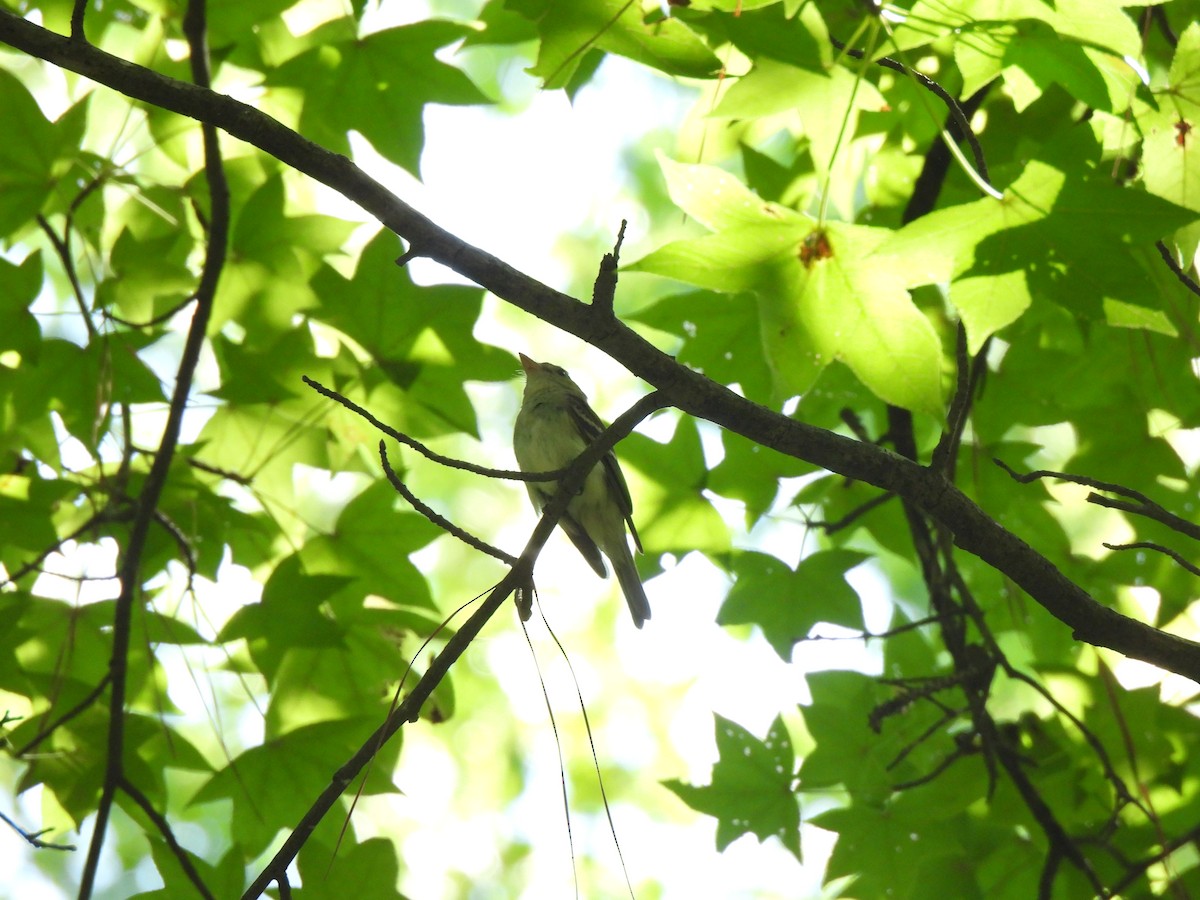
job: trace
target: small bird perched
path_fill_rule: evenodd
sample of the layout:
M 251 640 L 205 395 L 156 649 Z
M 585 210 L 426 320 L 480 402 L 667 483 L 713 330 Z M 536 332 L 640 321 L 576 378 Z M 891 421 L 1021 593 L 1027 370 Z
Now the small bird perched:
M 523 472 L 547 472 L 565 468 L 599 436 L 606 426 L 589 406 L 585 395 L 560 366 L 539 362 L 519 353 L 526 380 L 523 401 L 514 427 L 514 453 Z M 589 473 L 582 489 L 571 501 L 559 524 L 598 576 L 608 577 L 601 552 L 612 564 L 637 628 L 652 616 L 626 537 L 626 524 L 640 553 L 642 549 L 632 518 L 632 504 L 628 488 L 613 452 L 609 451 Z M 558 490 L 556 482 L 526 482 L 532 504 L 540 512 Z

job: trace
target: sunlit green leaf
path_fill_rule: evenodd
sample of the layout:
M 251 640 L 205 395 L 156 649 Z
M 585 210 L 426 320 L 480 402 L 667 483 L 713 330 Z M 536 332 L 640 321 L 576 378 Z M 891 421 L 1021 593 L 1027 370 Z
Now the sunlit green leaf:
M 355 42 L 328 43 L 297 56 L 274 71 L 266 82 L 271 89 L 291 88 L 303 92 L 304 99 L 299 128 L 307 136 L 330 149 L 349 154 L 348 131 L 358 131 L 385 157 L 416 174 L 424 138 L 422 111 L 425 103 L 472 104 L 487 100 L 463 72 L 434 58 L 435 51 L 463 37 L 467 30 L 449 21 L 427 21 L 373 33 Z
M 770 394 L 770 375 L 764 358 L 757 307 L 751 298 L 695 292 L 666 297 L 630 318 L 681 337 L 684 343 L 675 358 L 712 379 L 724 383 L 739 383 L 746 396 L 766 401 Z
M 311 803 L 310 797 L 296 790 L 296 785 L 327 782 L 331 773 L 344 763 L 380 722 L 369 718 L 326 722 L 307 726 L 266 741 L 246 751 L 213 776 L 192 798 L 193 805 L 227 798 L 233 801 L 232 831 L 235 839 L 251 853 L 261 852 L 280 828 L 293 827 Z M 400 741 L 394 740 L 383 747 L 375 766 L 386 770 L 388 758 L 394 762 Z
M 1200 23 L 1193 22 L 1180 36 L 1165 84 L 1156 91 L 1158 110 L 1148 110 L 1137 120 L 1143 135 L 1143 163 L 1146 188 L 1152 193 L 1193 210 L 1200 210 L 1200 160 L 1196 149 L 1200 134 L 1195 130 L 1200 123 Z
M 799 824 L 799 805 L 793 790 L 794 756 L 789 735 L 781 719 L 776 718 L 764 739 L 759 739 L 732 721 L 717 715 L 715 719 L 717 746 L 720 758 L 713 768 L 711 783 L 706 786 L 689 785 L 674 779 L 664 784 L 691 807 L 718 818 L 717 849 L 723 849 L 743 834 L 755 834 L 761 841 L 773 836 L 778 838 L 796 857 L 800 859 Z
M 699 435 L 694 420 L 681 418 L 670 443 L 662 445 L 635 434 L 621 443 L 617 452 L 637 493 L 638 501 L 634 516 L 643 545 L 648 553 L 682 551 L 686 548 L 714 552 L 726 551 L 730 542 L 729 528 L 703 493 L 707 476 Z
M 1150 243 L 1190 220 L 1187 211 L 1143 192 L 1116 187 L 1097 173 L 1078 173 L 1072 178 L 1063 162 L 1054 157 L 1050 162 L 1032 161 L 999 201 L 986 199 L 932 213 L 901 229 L 876 252 L 880 264 L 908 271 L 911 283 L 952 281 L 950 301 L 962 302 L 972 348 L 977 348 L 988 335 L 988 327 L 1012 322 L 1030 305 L 1032 295 L 1040 294 L 1086 316 L 1099 317 L 1106 299 L 1139 306 L 1158 306 L 1158 298 L 1147 292 L 1144 271 L 1130 248 Z M 1096 149 L 1085 138 L 1072 138 L 1054 151 L 1086 152 Z M 960 275 L 968 278 L 967 291 L 960 297 L 955 289 Z
M 843 67 L 833 67 L 826 71 L 806 69 L 767 59 L 761 60 L 752 72 L 738 81 L 726 94 L 712 114 L 737 118 L 757 118 L 793 110 L 799 118 L 803 133 L 808 139 L 818 171 L 827 172 L 833 164 L 844 121 L 846 138 L 853 136 L 855 118 L 860 111 L 882 109 L 886 103 L 874 86 Z
M 845 362 L 876 395 L 897 405 L 928 412 L 940 411 L 940 345 L 928 320 L 917 310 L 907 292 L 906 272 L 868 260 L 890 233 L 886 230 L 832 223 L 822 228 L 785 208 L 753 201 L 753 196 L 724 174 L 701 166 L 684 167 L 664 162 L 673 193 L 690 213 L 694 207 L 700 220 L 722 229 L 708 236 L 667 245 L 639 261 L 633 267 L 727 292 L 753 290 L 758 294 L 762 336 L 777 393 L 785 397 L 808 390 L 822 369 L 834 361 Z M 708 200 L 693 185 L 715 188 Z
M 557 88 L 565 85 L 586 51 L 594 45 L 607 52 L 622 55 L 672 75 L 702 77 L 714 75 L 721 63 L 687 26 L 677 19 L 669 18 L 646 24 L 641 5 L 620 0 L 598 0 L 586 3 L 556 3 L 549 0 L 510 0 L 507 6 L 536 23 L 541 39 L 539 58 L 531 73 L 544 80 L 545 88 Z
M 407 557 L 443 532 L 419 514 L 402 509 L 403 501 L 387 481 L 380 481 L 361 493 L 343 509 L 332 533 L 313 537 L 300 552 L 307 571 L 312 574 L 336 575 L 351 581 L 360 595 L 375 594 L 404 606 L 431 606 L 431 600 L 425 578 Z
M 6 140 L 0 150 L 0 235 L 7 235 L 30 219 L 37 213 L 50 190 L 53 164 L 58 151 L 58 142 L 54 127 L 44 116 L 33 97 L 19 79 L 5 70 L 0 70 L 0 120 L 5 122 L 13 135 L 19 135 L 20 139 Z
M 794 571 L 775 557 L 749 553 L 740 554 L 735 564 L 735 581 L 718 615 L 718 623 L 724 625 L 751 623 L 758 625 L 779 656 L 787 662 L 791 659 L 794 646 L 806 637 L 817 622 L 827 622 L 851 628 L 862 628 L 862 615 L 858 596 L 845 580 L 845 572 L 867 560 L 866 555 L 842 550 L 831 550 L 813 554 L 805 558 Z
M 0 350 L 15 350 L 27 357 L 29 362 L 35 362 L 41 333 L 37 323 L 28 308 L 42 286 L 43 270 L 41 255 L 36 253 L 31 255 L 18 266 L 6 260 L 0 260 Z
M 353 279 L 347 279 L 326 266 L 312 283 L 321 299 L 321 306 L 313 315 L 352 338 L 395 385 L 404 391 L 405 420 L 390 423 L 419 435 L 442 433 L 451 429 L 476 434 L 475 411 L 464 389 L 465 380 L 506 381 L 519 367 L 511 354 L 473 340 L 472 329 L 482 304 L 482 294 L 476 289 L 454 286 L 421 287 L 413 283 L 406 270 L 395 265 L 398 248 L 393 236 L 382 232 L 364 250 Z M 415 414 L 416 409 L 424 413 L 423 420 Z

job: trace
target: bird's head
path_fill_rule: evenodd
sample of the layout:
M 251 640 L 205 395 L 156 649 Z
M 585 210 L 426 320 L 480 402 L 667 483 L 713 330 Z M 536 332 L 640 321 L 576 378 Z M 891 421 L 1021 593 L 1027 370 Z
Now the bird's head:
M 561 390 L 584 398 L 582 390 L 578 387 L 563 368 L 552 363 L 540 363 L 522 353 L 519 353 L 520 362 L 526 378 L 526 387 L 525 392 L 527 396 L 545 391 Z

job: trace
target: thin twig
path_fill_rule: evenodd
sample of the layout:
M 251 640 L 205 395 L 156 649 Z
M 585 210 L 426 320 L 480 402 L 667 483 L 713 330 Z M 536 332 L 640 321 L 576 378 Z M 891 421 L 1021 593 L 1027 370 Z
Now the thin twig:
M 1180 265 L 1176 260 L 1174 255 L 1164 241 L 1158 240 L 1155 245 L 1166 265 L 1183 285 L 1193 294 L 1200 296 L 1200 286 Z M 1151 7 L 1157 10 L 1158 7 Z
M 1111 499 L 1095 493 L 1089 494 L 1087 502 L 1141 516 L 1157 521 L 1165 526 L 1194 540 L 1200 541 L 1200 526 L 1172 513 L 1137 490 L 1118 484 L 1100 481 L 1086 476 L 1049 470 L 1037 470 L 1021 475 L 1001 460 L 994 459 L 995 463 L 1019 483 L 1027 483 L 1044 478 L 1054 478 L 1130 498 L 1136 502 L 1132 503 Z
M 610 317 L 614 315 L 615 294 L 618 278 L 617 273 L 620 249 L 623 243 L 627 222 L 622 220 L 616 242 L 612 252 L 605 254 L 602 258 L 597 276 L 594 283 L 592 298 L 592 308 Z
M 208 900 L 216 899 L 205 883 L 188 853 L 178 841 L 167 819 L 156 809 L 145 794 L 126 777 L 122 776 L 119 783 L 120 789 L 129 796 L 157 828 L 167 847 L 178 862 L 185 875 L 200 895 Z
M 642 398 L 612 423 L 567 469 L 552 500 L 543 508 L 542 515 L 517 563 L 491 591 L 476 611 L 449 640 L 443 650 L 430 664 L 411 692 L 380 727 L 331 778 L 331 783 L 314 802 L 274 856 L 243 894 L 243 900 L 255 900 L 285 871 L 320 821 L 381 745 L 408 722 L 416 721 L 425 702 L 450 669 L 498 609 L 512 594 L 532 590 L 532 572 L 537 556 L 591 470 L 616 443 L 628 435 L 645 417 L 667 405 L 665 398 L 657 391 Z
M 97 338 L 97 331 L 87 304 L 82 285 L 79 279 L 69 245 L 69 224 L 65 239 L 59 236 L 44 216 L 38 213 L 36 220 L 50 241 L 62 265 L 72 289 L 72 294 L 80 311 L 88 336 L 89 343 Z
M 168 320 L 194 301 L 196 296 L 192 295 L 185 298 L 165 311 L 145 321 L 137 322 L 123 318 L 107 310 L 103 311 L 104 318 L 126 327 L 134 329 L 140 329 L 152 327 Z
M 907 75 L 913 78 L 924 88 L 937 96 L 947 108 L 954 128 L 958 130 L 959 134 L 970 146 L 978 174 L 990 185 L 990 178 L 986 161 L 981 145 L 970 124 L 969 117 L 957 100 L 935 81 L 927 76 L 889 57 L 883 57 L 873 61 L 879 65 Z M 830 41 L 834 47 L 852 57 L 861 60 L 865 55 L 863 51 L 849 48 L 831 36 Z
M 823 530 L 827 534 L 833 534 L 853 524 L 867 513 L 889 501 L 896 495 L 892 492 L 886 491 L 864 502 L 848 512 L 840 518 L 831 522 L 827 521 L 817 521 L 809 523 L 813 527 Z
M 114 607 L 110 664 L 111 684 L 105 773 L 93 827 L 93 833 L 80 882 L 79 900 L 87 900 L 92 894 L 116 790 L 124 776 L 125 732 L 125 707 L 132 614 L 142 582 L 141 563 L 157 505 L 168 480 L 196 370 L 204 343 L 217 286 L 226 259 L 230 213 L 230 196 L 219 147 L 216 127 L 208 123 L 201 125 L 211 216 L 206 253 L 196 293 L 196 307 L 182 350 L 170 406 L 159 447 L 136 502 L 136 509 L 125 551 L 119 567 L 122 588 Z M 182 26 L 188 42 L 192 75 L 198 89 L 209 90 L 211 85 L 206 38 L 206 10 L 204 0 L 190 0 Z
M 48 849 L 64 851 L 73 851 L 77 849 L 74 844 L 58 844 L 42 840 L 40 836 L 47 833 L 49 829 L 36 832 L 30 832 L 20 826 L 11 818 L 0 811 L 0 819 L 7 824 L 30 845 L 38 849 Z
M 1138 861 L 1127 863 L 1128 870 L 1112 887 L 1110 896 L 1123 896 L 1131 885 L 1145 875 L 1148 870 L 1154 866 L 1162 863 L 1174 853 L 1180 849 L 1200 840 L 1200 824 L 1186 832 L 1169 839 L 1162 847 L 1160 851 Z
M 940 623 L 944 617 L 938 615 L 931 615 L 878 633 L 863 631 L 848 635 L 808 635 L 799 640 L 804 641 L 824 641 L 857 640 L 865 641 L 873 639 L 885 639 L 914 630 L 929 624 Z M 965 610 L 955 610 L 954 615 L 965 615 Z
M 1200 577 L 1200 567 L 1186 560 L 1181 554 L 1174 550 L 1158 543 L 1146 541 L 1142 541 L 1124 544 L 1116 544 L 1105 542 L 1101 543 L 1105 548 L 1116 551 L 1138 549 L 1152 550 L 1167 555 L 1183 568 L 1192 574 Z
M 107 510 L 101 510 L 90 517 L 82 524 L 66 535 L 60 538 L 40 552 L 37 556 L 17 569 L 6 579 L 0 582 L 0 587 L 5 587 L 18 581 L 39 568 L 46 558 L 60 549 L 65 543 L 77 539 L 80 535 L 94 527 L 100 522 L 110 520 Z
M 213 465 L 189 455 L 184 457 L 184 461 L 191 467 L 203 472 L 217 476 L 244 486 L 250 486 L 253 482 L 253 478 L 234 471 Z M 152 449 L 130 445 L 135 452 L 152 457 L 157 451 Z
M 387 457 L 385 442 L 381 440 L 379 444 L 379 453 L 383 469 L 389 481 L 398 493 L 418 512 L 435 525 L 469 546 L 510 566 L 514 566 L 517 562 L 516 558 L 473 535 L 435 511 L 421 500 L 406 486 L 393 469 Z
M 561 477 L 567 470 L 566 468 L 550 472 L 534 473 L 496 469 L 482 466 L 436 453 L 414 438 L 387 425 L 379 420 L 371 413 L 337 392 L 306 376 L 302 376 L 303 382 L 316 391 L 363 418 L 380 431 L 404 445 L 408 446 L 432 461 L 445 466 L 492 478 L 533 482 L 553 481 Z
M 111 671 L 106 673 L 87 695 L 74 706 L 47 725 L 43 726 L 40 731 L 20 748 L 14 751 L 14 756 L 20 758 L 34 749 L 56 730 L 89 708 L 107 687 L 111 679 Z

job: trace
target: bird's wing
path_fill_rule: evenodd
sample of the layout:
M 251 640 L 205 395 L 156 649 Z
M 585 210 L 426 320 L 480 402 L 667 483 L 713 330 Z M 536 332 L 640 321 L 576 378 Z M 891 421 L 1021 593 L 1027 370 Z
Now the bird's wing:
M 606 484 L 610 494 L 616 501 L 622 516 L 628 526 L 639 553 L 643 552 L 641 543 L 632 519 L 632 500 L 624 477 L 614 453 L 610 450 L 602 459 Z M 605 428 L 604 424 L 583 397 L 571 395 L 568 410 L 578 432 L 588 446 L 597 440 Z

